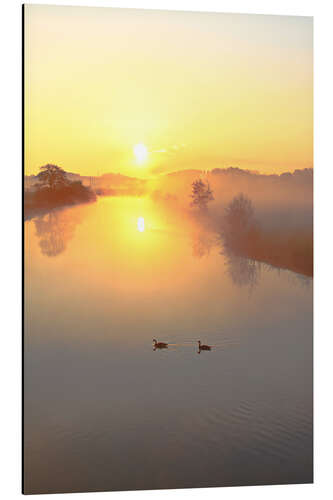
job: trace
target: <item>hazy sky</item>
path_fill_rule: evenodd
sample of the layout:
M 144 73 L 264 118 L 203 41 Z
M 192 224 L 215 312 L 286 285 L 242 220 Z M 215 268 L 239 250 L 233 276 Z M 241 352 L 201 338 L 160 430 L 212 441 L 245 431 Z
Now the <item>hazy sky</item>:
M 88 175 L 116 172 L 143 177 L 162 172 L 188 168 L 208 169 L 233 165 L 269 173 L 312 167 L 312 62 L 312 18 L 300 17 L 175 12 L 102 8 L 25 5 L 25 92 L 26 144 L 25 157 L 26 173 L 36 173 L 42 164 L 55 163 L 70 171 Z M 133 154 L 133 146 L 142 142 L 149 151 L 147 161 L 138 165 Z

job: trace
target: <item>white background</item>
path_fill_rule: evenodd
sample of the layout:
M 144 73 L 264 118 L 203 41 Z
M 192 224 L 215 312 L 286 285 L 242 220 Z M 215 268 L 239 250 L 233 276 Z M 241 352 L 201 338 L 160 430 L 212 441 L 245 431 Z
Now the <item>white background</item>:
M 274 14 L 314 16 L 315 66 L 315 260 L 315 327 L 314 331 L 315 351 L 315 485 L 223 488 L 112 493 L 112 498 L 140 500 L 145 499 L 217 499 L 223 495 L 224 499 L 290 499 L 300 495 L 303 499 L 332 498 L 333 467 L 332 463 L 333 447 L 333 409 L 332 399 L 333 330 L 330 312 L 333 308 L 332 290 L 333 278 L 331 256 L 333 252 L 332 224 L 333 210 L 332 174 L 333 166 L 333 15 L 332 1 L 326 0 L 309 1 L 303 0 L 214 0 L 172 0 L 74 1 L 37 1 L 28 3 L 39 3 L 168 9 L 180 10 Z M 21 487 L 21 6 L 18 0 L 1 0 L 1 10 L 0 115 L 1 119 L 0 150 L 1 180 L 0 273 L 1 318 L 0 377 L 1 389 L 0 492 L 3 499 L 19 498 Z M 111 493 L 91 493 L 87 494 L 75 494 L 75 498 L 106 498 Z M 51 499 L 64 498 L 59 495 L 53 495 Z

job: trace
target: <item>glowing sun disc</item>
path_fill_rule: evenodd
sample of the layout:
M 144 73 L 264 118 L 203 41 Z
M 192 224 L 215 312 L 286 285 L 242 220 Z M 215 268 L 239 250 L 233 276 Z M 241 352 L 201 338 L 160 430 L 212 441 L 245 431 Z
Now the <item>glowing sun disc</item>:
M 142 163 L 145 162 L 148 156 L 148 152 L 147 148 L 144 144 L 140 143 L 138 144 L 136 144 L 133 149 L 134 155 L 138 163 Z
M 145 222 L 143 217 L 139 217 L 137 221 L 137 228 L 139 232 L 143 232 L 145 228 Z

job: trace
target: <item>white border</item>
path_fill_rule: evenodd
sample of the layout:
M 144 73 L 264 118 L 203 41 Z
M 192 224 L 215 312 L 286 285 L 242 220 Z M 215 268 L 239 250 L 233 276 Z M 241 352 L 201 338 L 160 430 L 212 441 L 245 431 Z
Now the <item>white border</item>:
M 333 408 L 331 383 L 332 379 L 333 327 L 330 313 L 333 277 L 331 260 L 332 246 L 333 126 L 333 71 L 332 67 L 333 29 L 332 3 L 325 0 L 308 1 L 304 0 L 228 0 L 176 0 L 70 1 L 38 1 L 29 3 L 71 5 L 83 5 L 201 11 L 296 15 L 313 15 L 315 24 L 315 268 L 315 485 L 220 488 L 206 489 L 150 491 L 112 493 L 113 498 L 129 499 L 200 498 L 216 499 L 222 496 L 226 499 L 244 499 L 249 500 L 293 498 L 299 494 L 303 499 L 332 497 Z M 2 186 L 0 199 L 1 203 L 1 311 L 2 353 L 0 366 L 1 372 L 1 477 L 0 490 L 4 499 L 20 498 L 21 458 L 21 443 L 20 426 L 21 396 L 20 392 L 21 376 L 21 229 L 20 225 L 21 207 L 20 179 L 21 171 L 21 3 L 15 0 L 1 1 L 1 79 L 0 106 L 1 112 L 1 172 Z M 103 498 L 111 493 L 76 494 L 74 498 Z M 63 495 L 53 495 L 52 498 L 63 498 Z

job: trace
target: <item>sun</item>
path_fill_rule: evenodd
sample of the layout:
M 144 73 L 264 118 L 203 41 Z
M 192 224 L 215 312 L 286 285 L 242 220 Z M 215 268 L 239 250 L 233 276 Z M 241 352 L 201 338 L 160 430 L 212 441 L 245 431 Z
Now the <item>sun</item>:
M 144 163 L 147 159 L 148 155 L 148 151 L 146 146 L 142 143 L 138 143 L 140 144 L 136 144 L 133 149 L 134 155 L 138 164 L 140 164 Z
M 143 217 L 139 217 L 137 221 L 137 228 L 139 232 L 143 232 L 145 229 L 145 222 Z

